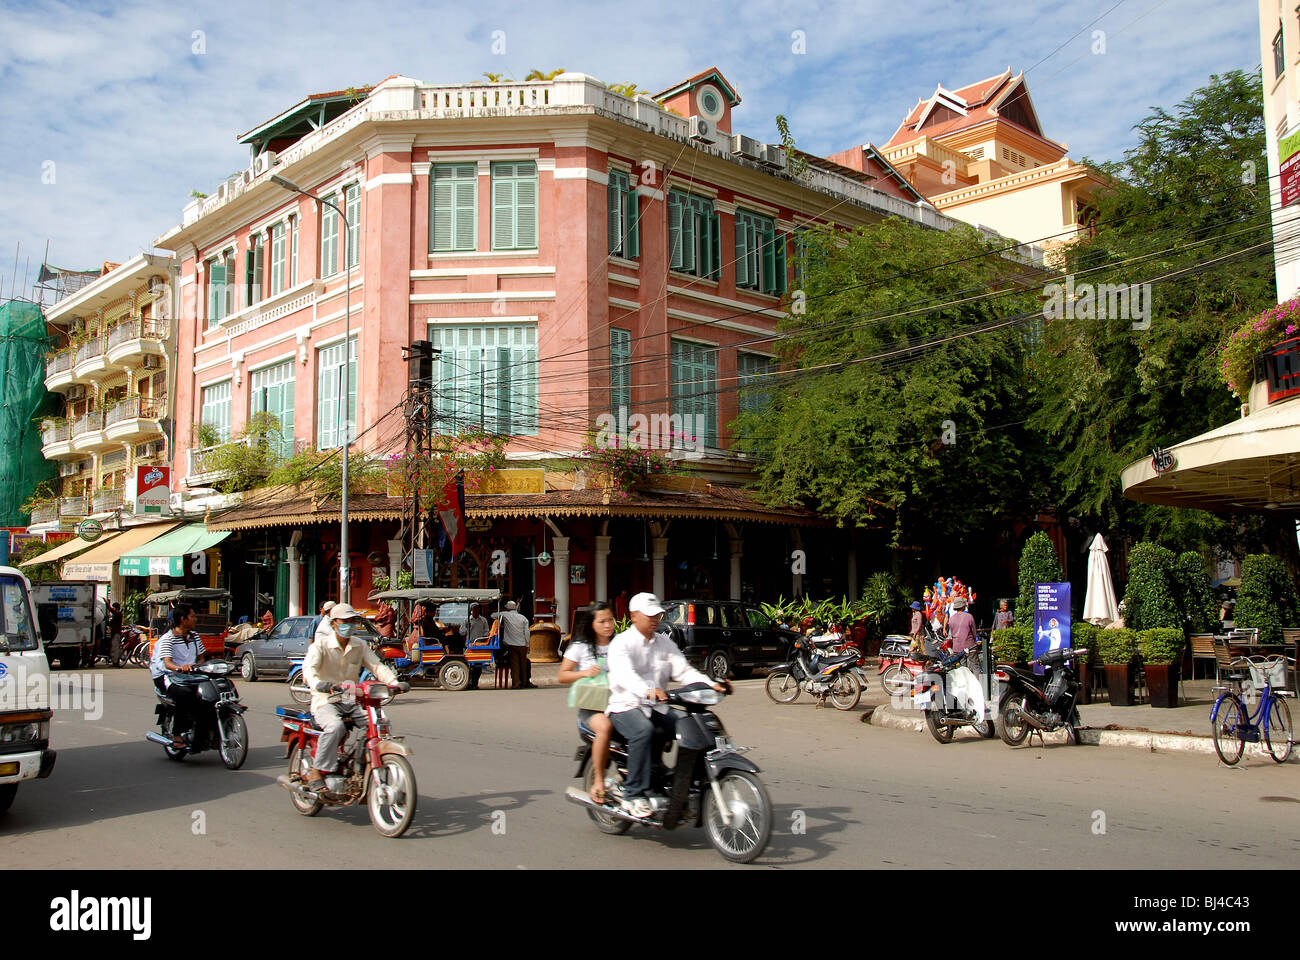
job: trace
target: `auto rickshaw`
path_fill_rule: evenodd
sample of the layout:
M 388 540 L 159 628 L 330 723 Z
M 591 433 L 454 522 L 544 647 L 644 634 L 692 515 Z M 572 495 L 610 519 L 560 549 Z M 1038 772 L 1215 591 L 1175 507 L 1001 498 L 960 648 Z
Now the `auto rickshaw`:
M 148 625 L 150 632 L 150 651 L 158 637 L 170 627 L 170 610 L 179 602 L 189 603 L 196 609 L 197 619 L 195 630 L 201 635 L 207 654 L 219 658 L 225 656 L 225 639 L 230 628 L 230 618 L 231 594 L 226 589 L 187 587 L 150 594 L 144 601 L 148 608 Z
M 477 604 L 487 613 L 496 612 L 490 608 L 502 597 L 498 590 L 490 589 L 416 587 L 372 593 L 368 599 L 372 601 L 386 600 L 397 612 L 396 631 L 391 643 L 381 644 L 381 656 L 388 658 L 401 677 L 429 678 L 437 680 L 444 690 L 455 691 L 477 688 L 482 672 L 493 665 L 495 654 L 500 648 L 500 639 L 492 636 L 474 644 L 467 644 L 460 634 L 460 627 L 467 623 L 470 604 Z M 435 605 L 435 632 L 441 636 L 421 637 L 418 660 L 407 656 L 404 648 L 397 650 L 411 630 L 411 615 L 415 605 L 421 601 Z M 400 655 L 388 657 L 389 651 Z

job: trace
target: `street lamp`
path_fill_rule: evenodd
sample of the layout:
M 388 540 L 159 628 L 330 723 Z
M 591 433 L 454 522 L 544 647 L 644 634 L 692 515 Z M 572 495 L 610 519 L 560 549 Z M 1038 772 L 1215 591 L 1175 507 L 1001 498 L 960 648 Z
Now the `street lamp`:
M 270 178 L 271 182 L 285 189 L 333 207 L 338 213 L 344 224 L 345 278 L 345 331 L 343 357 L 343 379 L 341 392 L 339 417 L 342 421 L 343 447 L 340 535 L 340 602 L 350 602 L 350 574 L 348 524 L 349 500 L 349 458 L 350 436 L 347 417 L 350 388 L 350 278 L 351 260 L 348 254 L 348 238 L 350 234 L 350 226 L 345 212 L 339 205 L 308 192 L 285 178 L 273 174 Z

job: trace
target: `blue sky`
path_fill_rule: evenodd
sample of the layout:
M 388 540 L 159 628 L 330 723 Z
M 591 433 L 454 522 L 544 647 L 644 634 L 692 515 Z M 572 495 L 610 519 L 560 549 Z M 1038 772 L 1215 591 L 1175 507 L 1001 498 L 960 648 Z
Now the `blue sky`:
M 520 79 L 531 69 L 564 68 L 657 91 L 710 66 L 718 66 L 743 98 L 732 119 L 735 131 L 776 141 L 774 115 L 784 112 L 800 147 L 820 154 L 889 138 L 909 108 L 941 83 L 951 88 L 1002 72 L 1024 70 L 1046 134 L 1069 145 L 1072 158 L 1117 159 L 1133 141 L 1132 127 L 1155 106 L 1172 107 L 1216 72 L 1256 68 L 1260 60 L 1257 5 L 1247 0 L 1071 0 L 1024 2 L 746 0 L 743 4 L 671 0 L 645 5 L 541 0 L 463 4 L 246 1 L 198 5 L 144 3 L 17 3 L 7 0 L 0 13 L 0 275 L 4 297 L 10 294 L 16 242 L 21 242 L 18 287 L 29 255 L 33 280 L 48 238 L 51 263 L 79 269 L 134 256 L 178 221 L 191 189 L 211 192 L 218 181 L 248 165 L 248 152 L 234 138 L 313 92 L 359 86 L 399 72 L 427 82 L 466 83 L 489 71 Z M 1094 30 L 1105 31 L 1105 53 L 1093 54 Z M 492 53 L 494 31 L 505 33 L 505 54 Z

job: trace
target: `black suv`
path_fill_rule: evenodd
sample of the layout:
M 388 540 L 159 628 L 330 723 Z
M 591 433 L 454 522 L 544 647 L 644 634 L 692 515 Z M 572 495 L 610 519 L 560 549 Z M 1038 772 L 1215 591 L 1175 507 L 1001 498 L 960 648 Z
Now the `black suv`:
M 689 600 L 663 601 L 665 609 L 661 624 L 670 627 L 672 637 L 687 659 L 714 679 L 722 679 L 733 673 L 738 678 L 748 675 L 754 667 L 775 665 L 787 661 L 796 632 L 779 627 L 758 608 L 737 601 Z

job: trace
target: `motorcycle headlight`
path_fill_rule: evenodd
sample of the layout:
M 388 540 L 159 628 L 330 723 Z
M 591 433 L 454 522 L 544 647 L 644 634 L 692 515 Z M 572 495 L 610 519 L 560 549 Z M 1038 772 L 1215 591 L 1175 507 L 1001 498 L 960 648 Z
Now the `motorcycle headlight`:
M 49 721 L 9 724 L 0 726 L 0 744 L 10 744 L 48 740 Z

